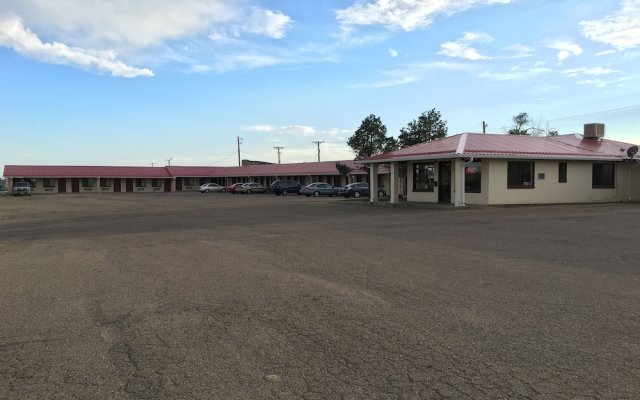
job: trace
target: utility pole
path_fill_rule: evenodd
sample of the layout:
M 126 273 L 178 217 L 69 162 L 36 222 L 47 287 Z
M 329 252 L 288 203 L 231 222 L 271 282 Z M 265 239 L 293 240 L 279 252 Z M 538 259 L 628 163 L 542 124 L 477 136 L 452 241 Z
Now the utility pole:
M 320 144 L 324 143 L 324 141 L 313 141 L 312 143 L 318 144 L 317 145 L 317 150 L 318 158 L 318 162 L 320 162 Z
M 486 127 L 488 127 L 488 123 L 487 123 L 484 121 L 482 121 L 482 126 L 483 134 L 486 134 Z
M 276 149 L 278 153 L 278 164 L 282 163 L 281 162 L 281 150 L 285 148 L 281 146 L 275 146 L 274 149 Z
M 170 165 L 172 158 L 172 157 L 167 160 L 164 161 L 167 161 L 169 167 L 171 164 Z
M 240 146 L 242 143 L 242 138 L 238 137 L 237 138 L 238 159 L 238 166 L 241 166 L 241 159 L 240 150 Z
M 148 164 L 152 165 L 150 166 L 153 167 L 154 167 L 155 163 L 153 162 L 152 162 Z

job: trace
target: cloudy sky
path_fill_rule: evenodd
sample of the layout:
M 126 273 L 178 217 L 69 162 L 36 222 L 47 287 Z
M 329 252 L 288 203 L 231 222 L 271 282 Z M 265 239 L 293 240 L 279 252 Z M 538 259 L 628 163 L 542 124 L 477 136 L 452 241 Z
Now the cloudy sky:
M 315 161 L 317 155 L 315 141 L 322 141 L 322 160 L 349 159 L 354 155 L 344 143 L 368 114 L 380 115 L 392 136 L 427 109 L 436 108 L 448 122 L 449 134 L 481 131 L 483 119 L 492 133 L 504 132 L 514 115 L 526 111 L 540 124 L 564 133 L 581 132 L 584 122 L 604 122 L 607 138 L 640 144 L 640 0 L 179 0 L 115 0 L 100 2 L 80 0 L 1 0 L 0 11 L 0 164 L 163 165 L 171 158 L 171 165 L 237 165 L 237 137 L 242 138 L 242 158 L 277 162 L 276 146 L 283 146 L 282 162 Z

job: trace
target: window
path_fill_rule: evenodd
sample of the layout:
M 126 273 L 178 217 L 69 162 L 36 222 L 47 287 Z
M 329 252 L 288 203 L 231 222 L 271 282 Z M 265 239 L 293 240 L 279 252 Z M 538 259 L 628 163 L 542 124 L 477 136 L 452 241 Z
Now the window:
M 594 163 L 592 169 L 592 188 L 615 188 L 615 164 L 611 163 Z
M 159 179 L 155 178 L 157 179 L 152 179 L 152 187 L 161 187 L 162 185 L 162 179 Z
M 82 178 L 81 183 L 83 188 L 90 188 L 94 186 L 94 179 L 92 178 Z
M 55 179 L 51 178 L 44 178 L 43 181 L 43 187 L 48 188 L 55 187 Z
M 465 164 L 465 193 L 481 193 L 481 166 L 482 164 L 480 160 Z
M 184 182 L 185 186 L 194 186 L 194 178 L 192 177 L 188 178 L 184 178 Z
M 434 163 L 414 163 L 413 190 L 415 192 L 433 192 L 435 184 L 434 171 Z
M 558 176 L 558 182 L 562 183 L 566 183 L 567 181 L 567 162 L 561 162 L 559 163 Z
M 111 187 L 112 185 L 112 179 L 110 178 L 100 178 L 100 187 Z
M 135 181 L 136 187 L 145 187 L 146 185 L 146 180 L 142 178 L 136 178 Z
M 534 188 L 534 162 L 529 162 L 513 161 L 508 163 L 508 188 Z

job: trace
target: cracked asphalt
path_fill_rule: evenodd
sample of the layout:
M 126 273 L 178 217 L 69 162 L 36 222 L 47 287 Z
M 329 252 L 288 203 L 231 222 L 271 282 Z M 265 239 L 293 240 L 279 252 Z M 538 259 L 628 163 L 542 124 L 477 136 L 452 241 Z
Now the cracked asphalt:
M 361 202 L 322 198 L 187 193 L 161 194 L 50 195 L 0 199 L 0 399 L 640 399 L 640 204 L 613 204 L 479 208 L 455 210 L 371 207 Z

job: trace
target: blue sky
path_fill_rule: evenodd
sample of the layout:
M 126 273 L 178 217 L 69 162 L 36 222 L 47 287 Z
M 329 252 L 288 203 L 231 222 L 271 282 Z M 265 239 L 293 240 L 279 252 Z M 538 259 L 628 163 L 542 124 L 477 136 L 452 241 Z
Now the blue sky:
M 81 0 L 3 0 L 0 6 L 0 164 L 103 165 L 164 165 L 170 157 L 172 165 L 237 165 L 237 137 L 242 137 L 241 158 L 277 162 L 276 146 L 283 146 L 282 162 L 316 161 L 317 149 L 313 141 L 320 141 L 323 161 L 354 158 L 345 141 L 370 113 L 381 117 L 391 135 L 429 109 L 436 108 L 447 122 L 450 135 L 466 131 L 481 132 L 483 119 L 492 134 L 506 131 L 513 115 L 526 111 L 539 125 L 567 133 L 580 133 L 585 122 L 605 122 L 607 138 L 639 144 L 640 132 L 640 0 L 592 1 L 500 0 L 181 0 L 152 0 L 92 2 Z

